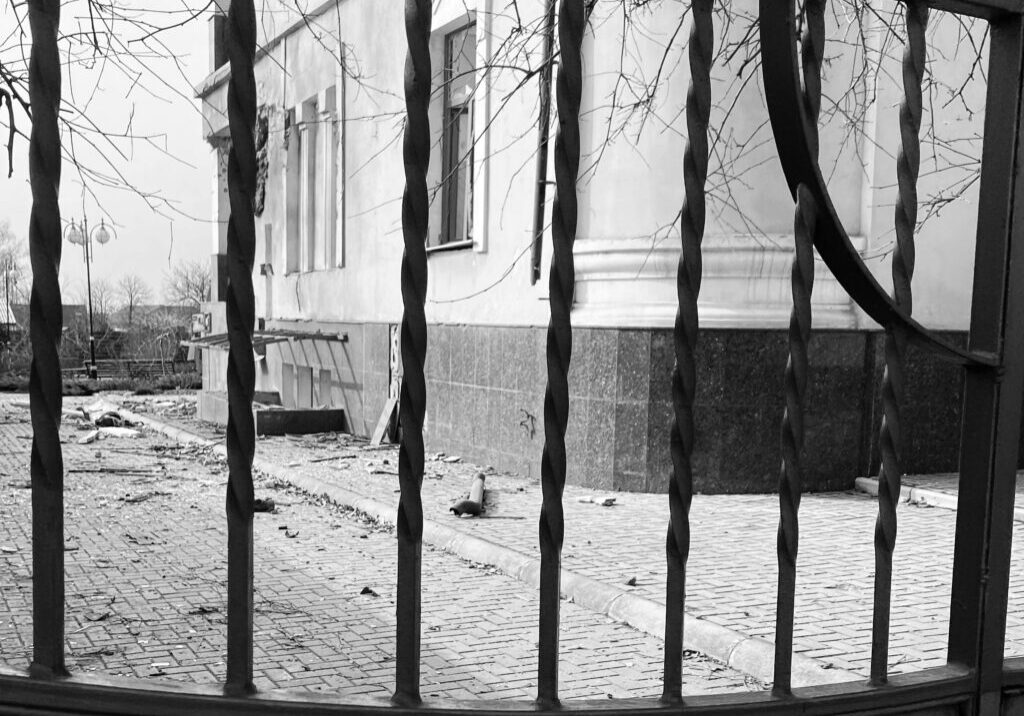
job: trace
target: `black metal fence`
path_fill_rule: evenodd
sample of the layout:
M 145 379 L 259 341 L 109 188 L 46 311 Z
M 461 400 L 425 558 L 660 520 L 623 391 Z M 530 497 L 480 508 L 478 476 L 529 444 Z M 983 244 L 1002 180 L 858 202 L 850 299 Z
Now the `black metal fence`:
M 1024 5 L 1006 0 L 907 0 L 905 49 L 892 298 L 867 271 L 838 219 L 816 161 L 824 38 L 824 0 L 761 0 L 760 21 L 764 82 L 776 143 L 795 203 L 792 319 L 781 442 L 778 600 L 774 689 L 769 693 L 683 698 L 681 692 L 694 430 L 695 364 L 711 99 L 712 0 L 693 0 L 688 48 L 691 77 L 686 113 L 688 144 L 682 158 L 685 188 L 672 391 L 674 418 L 667 432 L 674 466 L 669 485 L 671 519 L 666 536 L 667 594 L 663 693 L 647 699 L 572 703 L 581 712 L 635 713 L 685 710 L 694 713 L 918 713 L 969 714 L 1024 713 L 1024 659 L 1003 659 L 1024 358 L 1024 218 L 1018 213 L 1022 83 L 1024 76 Z M 420 710 L 420 614 L 424 445 L 427 261 L 429 125 L 431 1 L 405 0 L 407 37 L 404 228 L 401 286 L 403 295 L 400 478 L 395 689 L 390 703 L 285 692 L 257 694 L 252 684 L 253 634 L 253 293 L 256 88 L 253 67 L 257 36 L 253 0 L 232 0 L 227 20 L 230 130 L 227 322 L 229 338 L 227 677 L 224 689 L 69 676 L 64 661 L 63 464 L 58 432 L 61 413 L 59 264 L 61 236 L 57 194 L 61 170 L 57 115 L 61 86 L 57 39 L 59 0 L 28 0 L 33 43 L 30 73 L 33 114 L 31 145 L 32 374 L 33 660 L 27 671 L 0 668 L 0 713 L 300 713 L 411 712 Z M 887 330 L 878 518 L 874 536 L 876 563 L 871 674 L 864 682 L 798 689 L 790 688 L 801 463 L 814 249 L 860 306 Z M 925 40 L 929 7 L 983 18 L 990 23 L 991 48 L 969 348 L 959 350 L 910 318 Z M 888 676 L 890 588 L 900 480 L 900 405 L 903 389 L 903 355 L 908 342 L 963 366 L 965 378 L 960 481 L 947 665 L 909 675 Z M 561 0 L 558 10 L 560 57 L 557 85 L 558 133 L 554 149 L 555 183 L 542 473 L 543 501 L 539 524 L 541 560 L 537 694 L 535 703 L 429 704 L 430 711 L 558 710 L 559 600 L 569 399 L 567 378 L 572 350 L 573 245 L 576 233 L 585 0 Z

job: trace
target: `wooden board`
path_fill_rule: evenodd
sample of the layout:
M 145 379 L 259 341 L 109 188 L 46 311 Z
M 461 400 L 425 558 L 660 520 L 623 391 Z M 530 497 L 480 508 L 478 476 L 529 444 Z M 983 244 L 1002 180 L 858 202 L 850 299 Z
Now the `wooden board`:
M 381 444 L 396 411 L 398 400 L 397 396 L 388 398 L 371 438 L 370 444 L 375 446 Z

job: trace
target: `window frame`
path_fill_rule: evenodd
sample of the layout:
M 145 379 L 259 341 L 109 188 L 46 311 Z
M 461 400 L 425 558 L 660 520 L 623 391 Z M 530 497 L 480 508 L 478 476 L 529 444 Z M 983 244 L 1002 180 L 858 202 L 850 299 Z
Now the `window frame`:
M 443 95 L 441 113 L 441 175 L 440 179 L 441 225 L 435 242 L 431 242 L 428 234 L 427 251 L 447 251 L 476 247 L 476 241 L 473 235 L 473 221 L 475 181 L 475 139 L 474 130 L 475 96 L 478 86 L 476 49 L 477 41 L 477 22 L 474 16 L 467 21 L 444 32 L 441 38 L 443 58 Z M 455 72 L 456 60 L 452 41 L 458 34 L 472 39 L 472 83 L 466 99 L 460 103 L 452 102 L 452 82 L 456 77 Z M 459 156 L 462 116 L 467 118 L 469 137 L 469 150 L 465 159 Z M 464 206 L 461 231 L 457 227 L 460 200 Z M 465 179 L 465 190 L 459 192 L 460 177 Z

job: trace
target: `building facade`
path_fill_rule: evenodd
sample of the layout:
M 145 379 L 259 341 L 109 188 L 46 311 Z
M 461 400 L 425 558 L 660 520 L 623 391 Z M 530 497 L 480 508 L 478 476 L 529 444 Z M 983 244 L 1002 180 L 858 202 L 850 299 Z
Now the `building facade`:
M 259 353 L 257 390 L 276 393 L 286 407 L 341 407 L 352 432 L 370 434 L 400 378 L 395 327 L 402 318 L 400 293 L 404 34 L 403 4 L 363 0 L 328 1 L 300 16 L 291 5 L 268 0 L 261 15 L 258 62 L 260 180 L 255 280 L 259 329 L 288 339 L 267 341 Z M 544 1 L 442 0 L 434 3 L 429 233 L 427 447 L 503 469 L 538 475 L 543 437 L 544 355 L 550 237 L 545 234 L 534 270 L 535 223 L 549 221 L 552 188 L 541 203 L 536 189 L 554 176 L 537 158 L 543 107 Z M 614 490 L 663 491 L 668 483 L 670 396 L 685 126 L 687 18 L 680 3 L 663 1 L 619 21 L 624 3 L 596 4 L 586 39 L 579 219 L 568 445 L 570 482 Z M 701 298 L 695 479 L 697 491 L 770 491 L 775 489 L 790 300 L 793 205 L 775 155 L 755 63 L 743 62 L 757 3 L 741 0 L 719 30 Z M 820 161 L 843 224 L 884 286 L 889 284 L 898 142 L 899 54 L 881 22 L 868 33 L 836 15 L 827 60 Z M 878 386 L 882 370 L 881 336 L 818 261 L 805 468 L 809 489 L 843 489 L 877 465 Z M 962 341 L 970 310 L 976 167 L 956 158 L 978 153 L 984 84 L 964 80 L 959 103 L 932 102 L 932 124 L 951 136 L 922 171 L 920 195 L 940 217 L 921 226 L 915 285 L 915 318 Z M 957 466 L 959 371 L 910 354 L 905 428 L 907 472 L 951 470 Z M 200 88 L 205 136 L 226 159 L 228 70 L 221 45 L 222 17 L 210 20 L 214 66 Z M 226 161 L 214 179 L 216 299 L 223 299 L 227 217 Z M 223 391 L 226 354 L 209 349 L 203 363 L 206 392 Z M 966 71 L 951 52 L 937 53 L 928 69 L 955 88 Z M 963 28 L 938 27 L 931 40 L 941 48 L 961 47 Z M 211 303 L 212 333 L 224 331 L 223 303 Z

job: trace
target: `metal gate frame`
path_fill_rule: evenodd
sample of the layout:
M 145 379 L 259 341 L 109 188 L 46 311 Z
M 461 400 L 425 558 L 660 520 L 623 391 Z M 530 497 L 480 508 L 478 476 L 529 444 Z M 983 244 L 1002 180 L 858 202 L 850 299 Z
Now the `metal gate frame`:
M 566 710 L 584 713 L 805 714 L 1024 714 L 1024 659 L 1003 659 L 1018 440 L 1024 391 L 1024 215 L 1024 182 L 1019 182 L 1024 68 L 1024 7 L 1019 0 L 906 0 L 908 47 L 906 56 L 893 298 L 874 280 L 853 248 L 836 214 L 817 163 L 817 124 L 824 31 L 824 0 L 805 0 L 799 40 L 796 0 L 760 0 L 762 62 L 771 122 L 795 209 L 794 301 L 783 425 L 778 556 L 780 568 L 774 689 L 771 693 L 681 697 L 683 622 L 694 438 L 695 350 L 711 100 L 712 0 L 693 0 L 683 206 L 672 395 L 675 412 L 669 435 L 674 463 L 669 494 L 664 692 L 657 698 L 560 703 L 558 693 L 558 632 L 569 364 L 572 350 L 573 243 L 576 235 L 585 0 L 560 0 L 558 24 L 561 53 L 556 90 L 560 125 L 554 149 L 556 182 L 554 204 L 542 471 L 540 635 L 536 702 L 422 703 L 419 693 L 423 440 L 425 406 L 427 173 L 429 154 L 431 0 L 405 0 L 407 38 L 405 161 L 406 191 L 403 199 L 401 440 L 395 693 L 389 701 L 282 690 L 257 694 L 252 683 L 253 486 L 253 297 L 256 88 L 253 71 L 256 43 L 254 0 L 231 0 L 226 31 L 231 69 L 228 104 L 230 128 L 227 322 L 229 337 L 227 681 L 221 688 L 68 674 L 64 661 L 63 462 L 58 434 L 62 399 L 57 349 L 62 321 L 58 276 L 61 248 L 58 197 L 61 163 L 57 115 L 61 89 L 57 36 L 60 0 L 28 0 L 32 36 L 30 169 L 33 199 L 30 231 L 32 367 L 33 662 L 26 671 L 0 666 L 0 713 L 239 714 L 465 713 Z M 876 583 L 871 678 L 865 682 L 796 689 L 789 687 L 800 477 L 814 248 L 858 304 L 887 330 L 887 367 L 879 518 L 876 528 Z M 924 29 L 929 7 L 987 19 L 992 39 L 969 348 L 960 350 L 922 327 L 910 317 Z M 889 586 L 899 480 L 899 411 L 903 348 L 910 342 L 964 367 L 966 383 L 947 666 L 889 678 L 887 667 Z

